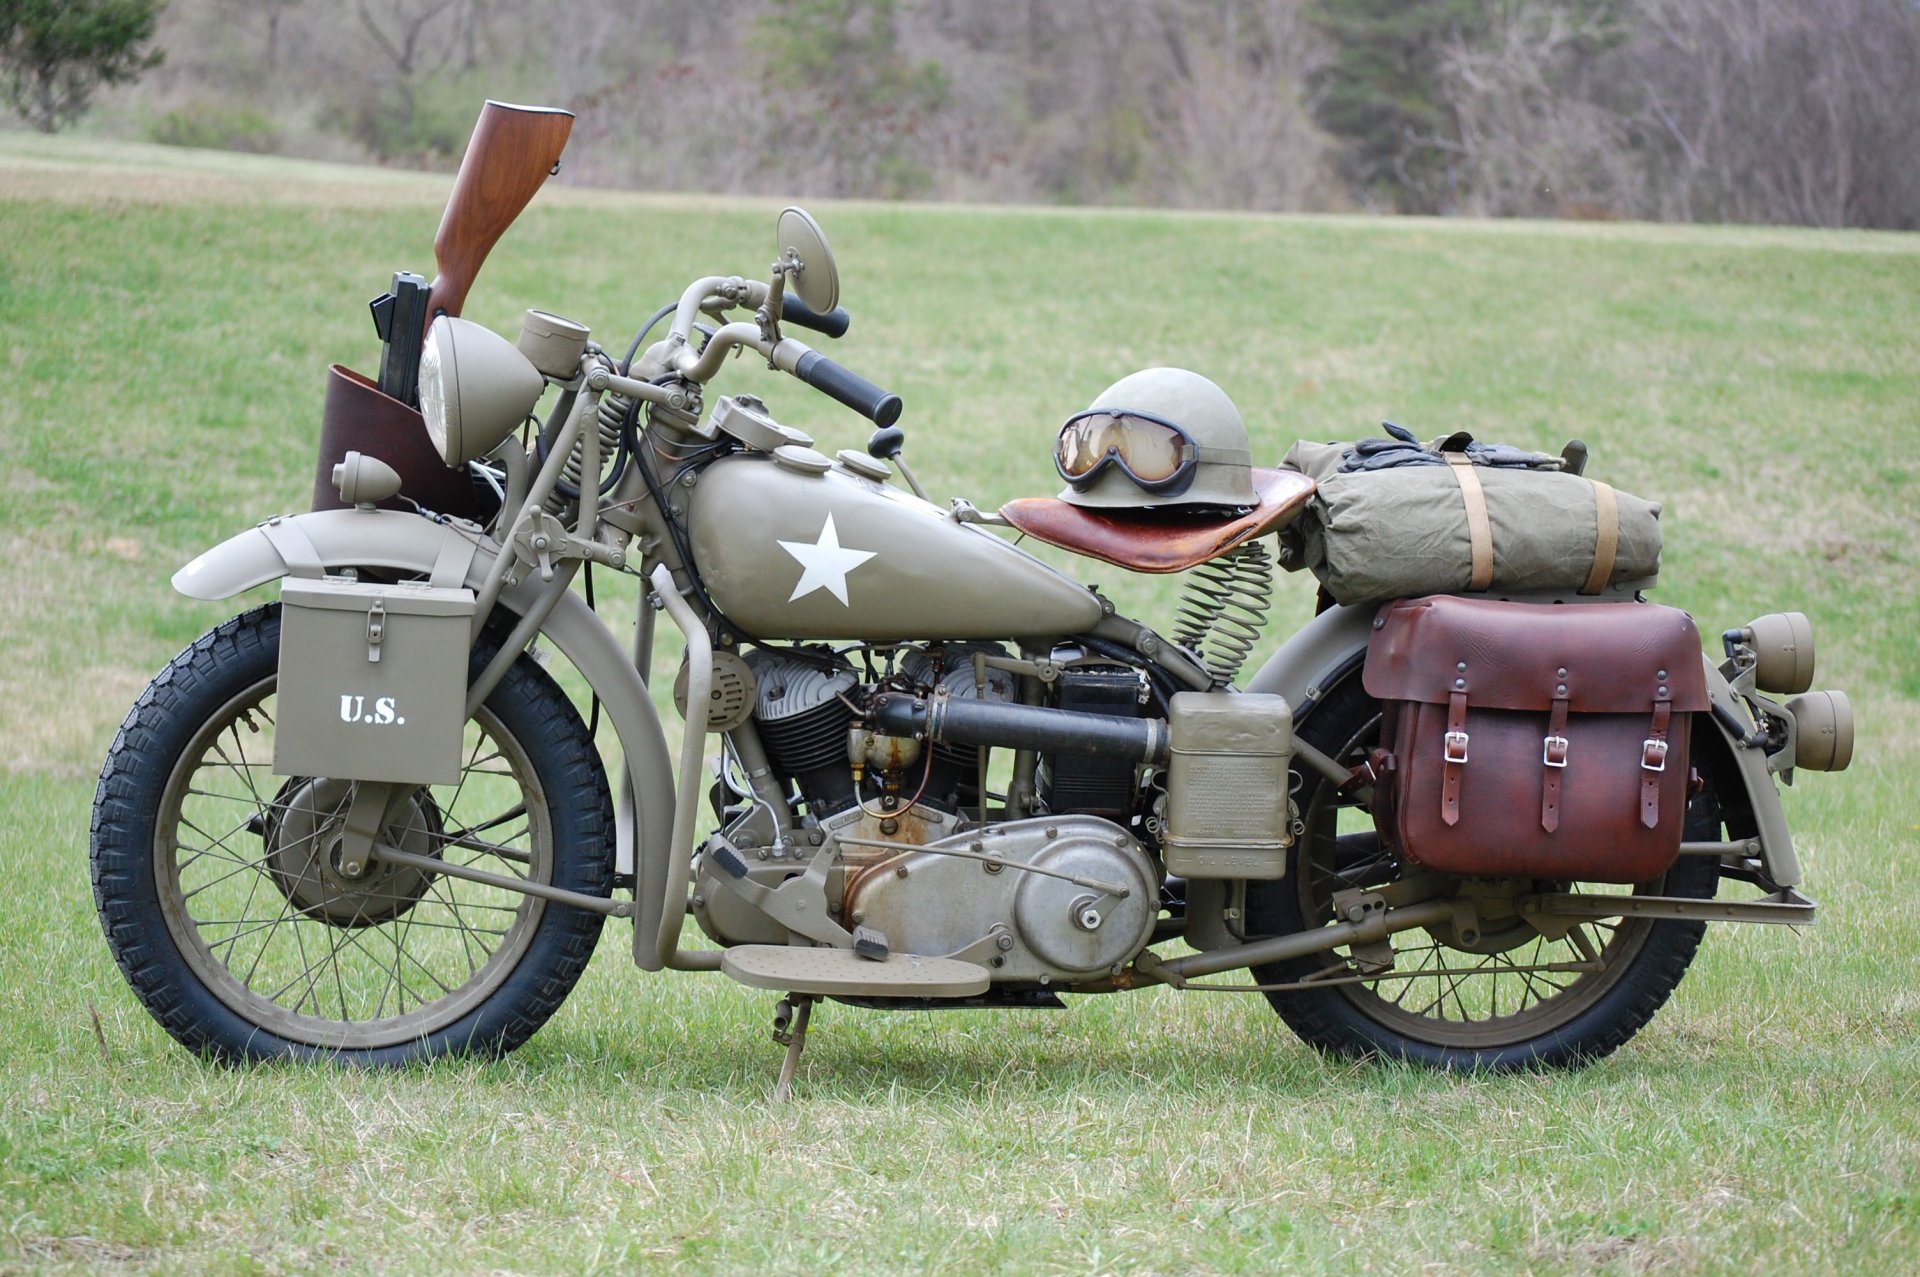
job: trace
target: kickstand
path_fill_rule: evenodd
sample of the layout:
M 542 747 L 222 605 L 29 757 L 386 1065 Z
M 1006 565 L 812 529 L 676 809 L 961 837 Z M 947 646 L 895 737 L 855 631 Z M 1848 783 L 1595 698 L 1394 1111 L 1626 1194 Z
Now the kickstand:
M 814 998 L 804 994 L 791 994 L 776 1003 L 772 1036 L 776 1043 L 786 1046 L 787 1050 L 779 1071 L 773 1097 L 775 1103 L 785 1103 L 790 1097 L 792 1080 L 804 1047 L 807 1029 Z

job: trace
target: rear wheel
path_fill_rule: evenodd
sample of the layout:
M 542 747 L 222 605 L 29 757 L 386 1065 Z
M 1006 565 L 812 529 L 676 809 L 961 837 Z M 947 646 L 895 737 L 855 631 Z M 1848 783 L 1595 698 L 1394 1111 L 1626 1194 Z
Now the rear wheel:
M 454 1052 L 505 1053 L 526 1040 L 557 1008 L 585 968 L 604 919 L 597 913 L 548 903 L 517 891 L 375 859 L 358 878 L 339 871 L 341 840 L 355 782 L 272 774 L 280 617 L 277 604 L 242 615 L 210 631 L 161 672 L 130 712 L 107 757 L 93 807 L 92 863 L 96 902 L 111 950 L 134 990 L 157 1020 L 189 1049 L 228 1060 L 323 1055 L 361 1064 L 391 1064 Z M 531 658 L 520 658 L 466 729 L 457 784 L 412 789 L 391 802 L 378 840 L 420 856 L 604 897 L 610 889 L 610 799 L 599 758 L 572 704 Z M 475 669 L 497 649 L 490 641 L 474 652 Z
M 1575 1065 L 1607 1055 L 1644 1026 L 1684 976 L 1705 930 L 1702 922 L 1616 917 L 1587 921 L 1555 939 L 1541 934 L 1501 904 L 1516 895 L 1516 885 L 1457 880 L 1454 891 L 1477 898 L 1481 928 L 1463 935 L 1446 926 L 1401 932 L 1391 938 L 1392 968 L 1370 979 L 1354 980 L 1361 968 L 1342 950 L 1253 969 L 1262 984 L 1328 979 L 1323 987 L 1268 992 L 1270 1004 L 1300 1037 L 1322 1051 L 1341 1056 L 1385 1056 L 1444 1068 L 1489 1069 Z M 1332 896 L 1349 888 L 1379 889 L 1417 871 L 1384 849 L 1367 812 L 1317 774 L 1307 773 L 1298 796 L 1303 827 L 1286 879 L 1249 885 L 1249 930 L 1275 935 L 1317 928 L 1333 920 Z M 1352 677 L 1334 690 L 1304 725 L 1302 737 L 1345 764 L 1358 764 L 1379 741 L 1380 708 Z M 1712 898 L 1719 870 L 1713 859 L 1682 857 L 1659 880 L 1635 885 L 1565 884 L 1583 892 Z M 1717 804 L 1710 789 L 1691 799 L 1685 838 L 1714 841 L 1720 837 Z

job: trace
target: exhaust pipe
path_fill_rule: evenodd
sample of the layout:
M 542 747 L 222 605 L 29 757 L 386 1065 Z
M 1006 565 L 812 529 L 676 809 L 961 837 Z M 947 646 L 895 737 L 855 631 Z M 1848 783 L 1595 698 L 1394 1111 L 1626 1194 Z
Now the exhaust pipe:
M 870 717 L 876 729 L 884 734 L 952 745 L 1001 747 L 1147 763 L 1163 763 L 1168 757 L 1168 728 L 1165 720 L 1129 718 L 953 697 L 937 692 L 929 698 L 894 692 L 876 695 Z

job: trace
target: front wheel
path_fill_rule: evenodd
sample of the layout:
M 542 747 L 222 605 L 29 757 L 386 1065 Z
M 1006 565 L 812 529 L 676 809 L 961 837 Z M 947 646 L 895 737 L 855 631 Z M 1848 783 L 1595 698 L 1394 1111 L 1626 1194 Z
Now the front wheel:
M 1340 951 L 1253 968 L 1261 984 L 1324 982 L 1324 986 L 1269 991 L 1274 1009 L 1303 1040 L 1329 1054 L 1350 1057 L 1382 1056 L 1449 1069 L 1491 1070 L 1578 1065 L 1611 1053 L 1644 1026 L 1685 975 L 1704 933 L 1704 922 L 1626 917 L 1595 919 L 1550 939 L 1513 917 L 1464 938 L 1444 927 L 1412 930 L 1391 936 L 1392 968 L 1367 977 L 1364 966 Z M 1348 888 L 1379 889 L 1414 871 L 1384 849 L 1368 814 L 1323 777 L 1309 773 L 1297 794 L 1303 826 L 1286 879 L 1249 885 L 1249 929 L 1275 935 L 1319 927 L 1333 920 L 1332 895 Z M 1302 737 L 1347 765 L 1360 763 L 1379 740 L 1380 710 L 1354 677 L 1335 688 L 1302 729 Z M 1601 884 L 1560 884 L 1585 892 L 1712 898 L 1717 888 L 1718 864 L 1709 858 L 1681 857 L 1660 879 L 1628 888 Z M 1717 842 L 1721 823 L 1710 787 L 1690 801 L 1685 839 Z M 1459 880 L 1451 886 L 1498 913 L 1501 892 L 1515 886 Z
M 338 849 L 355 783 L 272 773 L 280 613 L 272 604 L 232 619 L 204 635 L 157 676 L 132 709 L 108 753 L 93 807 L 91 853 L 96 906 L 116 961 L 146 1008 L 177 1040 L 195 1052 L 230 1061 L 322 1056 L 362 1065 L 386 1065 L 458 1052 L 500 1054 L 519 1046 L 553 1013 L 585 969 L 604 919 L 598 913 L 549 903 L 514 890 L 375 860 L 358 879 L 338 873 Z M 418 855 L 601 897 L 609 894 L 611 805 L 601 761 L 574 707 L 534 661 L 522 656 L 466 728 L 457 784 L 413 789 L 391 805 L 378 840 Z M 472 653 L 475 669 L 498 649 L 488 640 Z

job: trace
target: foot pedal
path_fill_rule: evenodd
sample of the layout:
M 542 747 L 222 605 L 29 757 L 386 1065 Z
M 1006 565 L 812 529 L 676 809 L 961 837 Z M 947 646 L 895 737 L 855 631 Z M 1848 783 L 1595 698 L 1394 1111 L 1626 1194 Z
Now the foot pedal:
M 780 992 L 821 996 L 898 996 L 928 998 L 974 997 L 987 991 L 990 983 L 987 968 L 957 960 L 891 952 L 879 960 L 860 956 L 848 949 L 763 945 L 730 947 L 723 955 L 721 972 L 746 986 Z
M 889 944 L 884 933 L 875 928 L 859 924 L 853 931 L 853 951 L 858 957 L 876 962 L 884 962 L 889 955 Z

